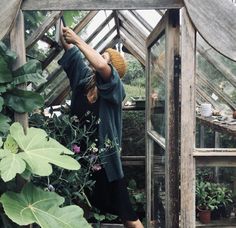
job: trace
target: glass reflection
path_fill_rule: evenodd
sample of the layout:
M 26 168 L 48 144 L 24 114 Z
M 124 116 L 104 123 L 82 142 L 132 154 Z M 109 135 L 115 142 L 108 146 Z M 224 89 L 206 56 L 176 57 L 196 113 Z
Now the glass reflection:
M 152 185 L 151 192 L 151 201 L 152 223 L 152 227 L 157 228 L 164 228 L 165 226 L 165 151 L 156 143 L 153 144 L 152 165 L 152 180 L 151 187 Z
M 166 98 L 165 89 L 165 35 L 162 35 L 152 47 L 151 46 L 150 53 L 150 106 L 150 110 L 149 110 L 151 121 L 151 130 L 155 131 L 163 137 L 165 137 L 165 96 Z

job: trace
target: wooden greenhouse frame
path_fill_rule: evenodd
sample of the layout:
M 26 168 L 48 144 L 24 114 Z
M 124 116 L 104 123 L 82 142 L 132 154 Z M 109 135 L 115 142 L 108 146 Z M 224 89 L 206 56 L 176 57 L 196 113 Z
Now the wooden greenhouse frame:
M 19 11 L 15 24 L 10 33 L 11 49 L 17 53 L 18 57 L 13 69 L 15 69 L 22 65 L 26 62 L 26 50 L 31 47 L 40 39 L 51 42 L 44 34 L 60 17 L 63 10 L 86 10 L 90 11 L 74 29 L 77 33 L 81 31 L 97 13 L 100 10 L 113 10 L 112 14 L 87 38 L 86 42 L 90 42 L 109 21 L 114 18 L 115 26 L 110 33 L 106 34 L 98 44 L 103 43 L 114 30 L 117 34 L 101 51 L 113 46 L 121 41 L 127 50 L 146 67 L 147 88 L 146 97 L 150 96 L 150 80 L 149 73 L 150 48 L 164 30 L 166 35 L 166 59 L 165 63 L 166 73 L 166 100 L 165 106 L 166 114 L 166 137 L 164 141 L 154 132 L 150 130 L 150 117 L 148 111 L 150 107 L 150 98 L 146 103 L 146 157 L 123 158 L 128 163 L 146 164 L 147 228 L 153 227 L 152 222 L 151 201 L 152 197 L 151 192 L 153 156 L 152 157 L 153 143 L 159 144 L 166 152 L 165 162 L 166 194 L 166 222 L 165 227 L 174 227 L 191 228 L 196 226 L 195 219 L 195 171 L 197 166 L 213 166 L 236 167 L 236 148 L 195 148 L 196 119 L 196 93 L 205 98 L 204 91 L 196 87 L 196 79 L 206 85 L 211 86 L 212 90 L 228 104 L 230 108 L 236 109 L 236 104 L 225 94 L 210 83 L 204 73 L 196 72 L 196 51 L 214 64 L 216 60 L 206 51 L 202 45 L 196 46 L 196 29 L 191 20 L 182 0 L 112 0 L 108 1 L 60 0 L 24 0 Z M 55 11 L 47 21 L 25 42 L 24 35 L 24 21 L 23 12 L 31 10 L 46 10 Z M 134 10 L 154 9 L 163 14 L 160 10 L 167 9 L 166 13 L 153 31 L 150 27 Z M 53 95 L 47 102 L 48 106 L 61 102 L 66 96 L 70 84 L 65 84 L 60 90 L 59 96 Z M 236 86 L 235 76 L 228 72 L 224 65 L 216 63 L 218 68 L 232 84 Z M 128 14 L 120 10 L 129 10 L 132 15 L 150 31 L 149 37 L 139 28 L 138 24 L 134 24 Z M 15 113 L 15 120 L 21 123 L 24 127 L 28 127 L 28 115 Z M 42 64 L 44 68 L 59 54 L 61 50 L 58 46 Z M 58 68 L 49 78 L 54 79 L 62 70 Z M 201 123 L 205 121 L 218 131 L 221 126 L 210 123 L 203 119 Z M 232 128 L 224 130 L 236 136 L 236 128 Z M 26 84 L 20 87 L 26 89 Z M 37 90 L 42 91 L 43 87 Z

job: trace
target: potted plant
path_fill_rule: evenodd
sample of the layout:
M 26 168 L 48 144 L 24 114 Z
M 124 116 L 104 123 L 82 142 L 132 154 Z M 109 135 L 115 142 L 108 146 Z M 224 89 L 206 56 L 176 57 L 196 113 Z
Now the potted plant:
M 202 180 L 198 180 L 196 184 L 196 201 L 197 207 L 199 214 L 199 220 L 203 223 L 209 223 L 211 219 L 211 211 L 212 211 L 222 205 L 226 206 L 230 203 L 233 202 L 232 199 L 232 191 L 224 185 L 223 184 L 215 183 L 210 182 Z

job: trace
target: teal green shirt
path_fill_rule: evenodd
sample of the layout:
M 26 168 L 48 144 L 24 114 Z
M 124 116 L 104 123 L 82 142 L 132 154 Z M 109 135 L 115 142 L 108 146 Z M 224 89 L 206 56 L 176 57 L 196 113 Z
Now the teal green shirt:
M 123 85 L 117 72 L 111 64 L 112 74 L 109 82 L 105 82 L 98 73 L 96 78 L 97 82 L 97 86 L 99 93 L 99 120 L 100 120 L 98 132 L 100 156 L 101 163 L 105 169 L 109 182 L 122 178 L 124 176 L 123 173 L 120 157 L 122 132 L 122 102 L 125 97 L 125 93 Z M 84 108 L 83 101 L 78 99 L 79 95 L 93 73 L 90 67 L 85 62 L 80 51 L 77 47 L 73 47 L 65 52 L 61 59 L 58 62 L 63 68 L 67 74 L 72 89 L 71 112 L 75 116 L 80 108 Z M 112 147 L 105 148 L 107 140 L 112 142 Z M 87 99 L 85 95 L 83 99 Z

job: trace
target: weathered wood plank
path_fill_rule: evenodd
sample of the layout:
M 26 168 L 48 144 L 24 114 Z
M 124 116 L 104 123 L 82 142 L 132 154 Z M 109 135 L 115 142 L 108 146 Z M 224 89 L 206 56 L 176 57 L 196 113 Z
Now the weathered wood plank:
M 195 30 L 192 24 L 185 8 L 183 8 L 181 12 L 182 19 L 181 42 L 182 46 L 181 63 L 181 69 L 182 73 L 181 82 L 180 89 L 181 87 L 181 146 L 180 144 L 181 152 L 181 167 L 180 171 L 181 177 L 181 196 L 180 223 L 180 227 L 189 228 L 195 227 L 195 161 L 193 157 L 193 153 L 195 142 L 195 75 L 195 68 L 196 58 L 195 54 L 196 48 L 196 37 Z
M 223 157 L 236 156 L 236 149 L 234 148 L 195 148 L 194 151 L 193 155 L 196 157 Z
M 144 64 L 145 60 L 144 62 L 145 57 L 145 53 L 141 52 L 139 48 L 129 39 L 130 38 L 126 36 L 122 31 L 122 30 L 120 31 L 121 39 L 122 41 L 127 48 L 140 62 Z M 133 54 L 136 53 L 136 55 Z M 131 50 L 130 48 L 131 46 Z
M 13 65 L 13 70 L 14 70 L 26 63 L 25 40 L 24 42 L 24 16 L 21 10 L 20 10 L 17 17 L 16 22 L 10 34 L 10 40 L 11 50 L 17 53 L 17 59 L 16 61 Z M 20 122 L 22 126 L 23 126 L 25 130 L 28 126 L 28 114 L 26 113 L 16 113 L 15 111 L 14 116 L 14 118 L 16 122 Z M 18 85 L 20 89 L 26 90 L 27 86 L 25 82 L 25 84 Z
M 231 135 L 236 137 L 236 125 L 232 125 L 226 124 L 224 122 L 222 123 L 221 121 L 217 122 L 215 121 L 213 122 L 214 119 L 211 117 L 207 117 L 197 116 L 197 118 L 200 122 L 200 124 L 202 124 L 211 128 L 214 130 L 222 133 Z
M 99 11 L 90 11 L 79 23 L 75 26 L 73 30 L 74 30 L 75 33 L 79 33 L 91 20 L 95 17 L 98 12 Z
M 116 31 L 116 27 L 115 26 L 109 30 L 99 42 L 95 45 L 94 49 L 97 50 L 108 38 L 109 37 L 113 34 L 114 31 Z M 116 33 L 115 37 L 117 35 Z
M 207 42 L 213 47 L 221 53 L 231 59 L 236 61 L 236 47 L 235 43 L 236 37 L 236 7 L 234 7 L 233 3 L 229 1 L 215 0 L 214 1 L 210 0 L 184 0 L 187 10 L 193 23 L 196 27 L 198 31 Z
M 134 33 L 134 37 L 133 34 L 133 33 L 123 27 L 120 28 L 120 32 L 122 32 L 134 45 L 138 48 L 140 52 L 145 53 L 145 49 L 144 45 L 146 43 L 141 41 L 143 40 L 137 39 L 137 38 Z
M 30 49 L 38 40 L 42 38 L 42 37 L 56 22 L 60 17 L 62 14 L 63 13 L 59 11 L 56 11 L 51 14 L 49 18 L 47 17 L 44 22 L 40 25 L 36 31 L 34 31 L 30 38 L 26 41 L 26 49 Z
M 20 9 L 21 4 L 22 0 L 1 0 L 0 5 L 0 39 L 1 41 L 3 37 L 10 32 L 11 28 L 14 26 L 15 20 L 18 14 L 18 12 Z
M 166 101 L 165 111 L 166 115 L 166 138 L 165 136 L 166 143 L 165 166 L 165 194 L 166 192 L 165 204 L 166 218 L 165 216 L 166 227 L 179 227 L 179 210 L 180 206 L 179 199 L 179 191 L 175 190 L 179 188 L 179 148 L 179 135 L 180 123 L 179 118 L 180 114 L 179 103 L 179 82 L 180 72 L 175 72 L 175 60 L 179 55 L 179 44 L 180 30 L 179 23 L 179 10 L 168 10 L 167 16 L 168 16 L 166 28 L 166 64 L 165 68 L 166 72 Z
M 228 156 L 223 157 L 196 157 L 197 165 L 197 167 L 236 167 L 236 156 Z
M 139 0 L 112 0 L 108 1 L 104 0 L 92 0 L 88 1 L 84 0 L 49 0 L 51 1 L 45 0 L 24 0 L 22 6 L 22 10 L 89 10 L 112 9 L 157 9 L 178 8 L 182 8 L 183 4 L 182 0 L 145 0 L 147 1 Z

